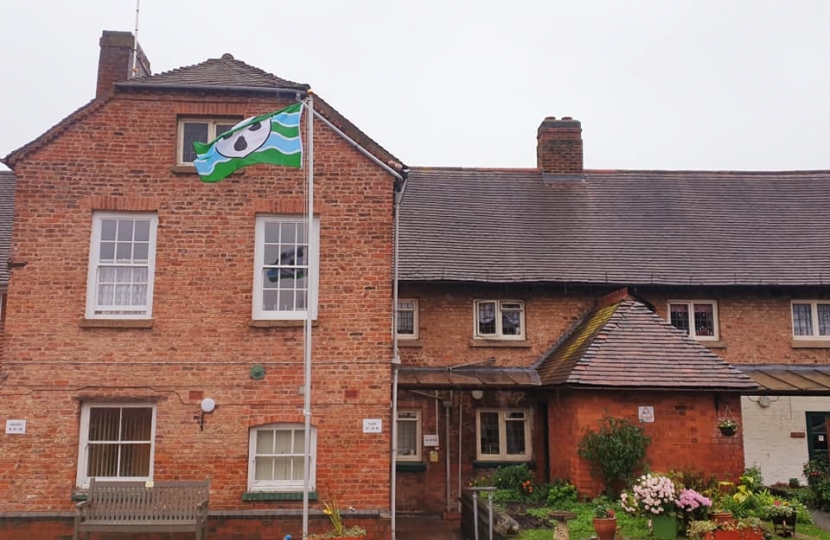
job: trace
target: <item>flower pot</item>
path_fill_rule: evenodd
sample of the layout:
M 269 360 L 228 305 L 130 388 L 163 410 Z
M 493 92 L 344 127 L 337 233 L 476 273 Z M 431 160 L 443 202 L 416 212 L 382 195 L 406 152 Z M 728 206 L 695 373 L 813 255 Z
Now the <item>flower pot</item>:
M 792 537 L 794 534 L 796 526 L 797 515 L 794 514 L 790 516 L 774 516 L 770 518 L 773 525 L 774 533 L 779 536 L 784 537 Z
M 659 540 L 675 540 L 677 536 L 678 522 L 676 517 L 671 515 L 661 514 L 652 517 L 653 536 Z
M 735 435 L 737 431 L 737 428 L 733 427 L 719 427 L 721 434 L 727 437 L 731 437 Z
M 715 513 L 710 513 L 709 518 L 717 524 L 735 524 L 735 518 L 731 512 L 717 512 Z
M 741 540 L 764 540 L 765 536 L 764 534 L 764 530 L 760 528 L 749 527 L 741 530 Z
M 593 526 L 599 540 L 613 540 L 616 532 L 617 524 L 617 518 L 593 518 Z

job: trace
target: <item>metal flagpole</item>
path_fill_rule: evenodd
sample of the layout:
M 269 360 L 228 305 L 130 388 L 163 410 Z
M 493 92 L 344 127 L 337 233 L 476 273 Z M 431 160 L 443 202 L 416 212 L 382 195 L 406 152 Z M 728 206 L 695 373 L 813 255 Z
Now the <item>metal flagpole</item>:
M 311 384 L 312 316 L 314 283 L 317 278 L 317 268 L 312 268 L 312 243 L 314 238 L 313 229 L 313 125 L 314 118 L 313 109 L 313 96 L 309 93 L 306 101 L 307 113 L 307 168 L 308 186 L 307 209 L 307 246 L 308 286 L 306 298 L 306 318 L 304 328 L 304 407 L 303 411 L 305 423 L 304 428 L 304 475 L 303 498 L 303 539 L 308 537 L 309 507 L 310 446 L 311 412 Z

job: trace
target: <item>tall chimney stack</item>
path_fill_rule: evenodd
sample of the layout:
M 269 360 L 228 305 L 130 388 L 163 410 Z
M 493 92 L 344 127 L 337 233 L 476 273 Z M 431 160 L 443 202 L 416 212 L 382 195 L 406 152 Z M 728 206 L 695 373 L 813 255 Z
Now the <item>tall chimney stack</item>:
M 537 168 L 545 175 L 555 175 L 570 176 L 583 174 L 583 147 L 581 123 L 570 117 L 563 117 L 560 121 L 553 117 L 546 117 L 538 129 L 537 136 Z
M 133 71 L 133 56 L 134 38 L 132 32 L 116 31 L 104 31 L 99 41 L 100 47 L 96 97 L 100 97 L 110 91 L 115 82 L 124 81 L 130 78 L 146 76 L 151 74 L 149 61 L 138 45 L 136 59 L 136 69 Z

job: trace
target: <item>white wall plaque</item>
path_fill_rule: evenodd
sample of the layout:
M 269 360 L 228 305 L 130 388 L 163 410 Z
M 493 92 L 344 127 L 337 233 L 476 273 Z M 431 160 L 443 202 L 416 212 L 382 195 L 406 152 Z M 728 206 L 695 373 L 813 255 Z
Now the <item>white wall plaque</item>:
M 5 434 L 25 434 L 26 430 L 26 420 L 20 419 L 6 419 L 6 427 Z
M 654 411 L 653 406 L 640 406 L 638 409 L 638 416 L 640 421 L 644 423 L 654 423 Z
M 363 433 L 382 433 L 382 419 L 363 419 Z
M 439 447 L 439 435 L 423 435 L 423 443 L 425 447 Z

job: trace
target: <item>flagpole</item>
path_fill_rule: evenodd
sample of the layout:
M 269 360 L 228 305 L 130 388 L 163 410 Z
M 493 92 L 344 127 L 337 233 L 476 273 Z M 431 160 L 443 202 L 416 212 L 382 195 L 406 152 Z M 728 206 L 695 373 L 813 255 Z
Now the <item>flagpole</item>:
M 306 306 L 306 317 L 304 329 L 305 334 L 304 341 L 304 421 L 304 476 L 303 499 L 303 539 L 308 537 L 309 508 L 310 458 L 311 402 L 311 384 L 312 314 L 313 302 L 317 300 L 312 297 L 319 266 L 312 268 L 312 243 L 315 237 L 313 233 L 313 123 L 314 119 L 313 110 L 313 97 L 309 91 L 306 102 L 307 110 L 307 174 L 308 182 L 307 213 L 307 246 L 308 284 Z

